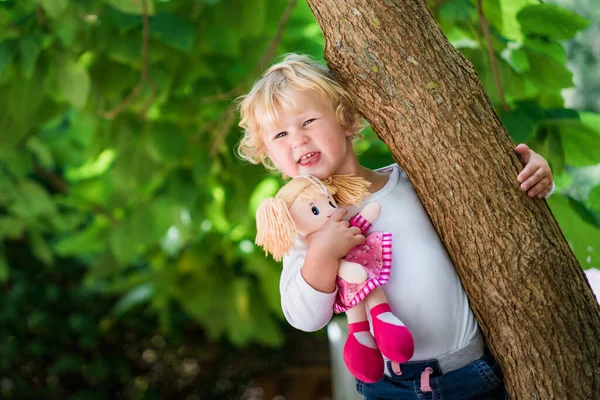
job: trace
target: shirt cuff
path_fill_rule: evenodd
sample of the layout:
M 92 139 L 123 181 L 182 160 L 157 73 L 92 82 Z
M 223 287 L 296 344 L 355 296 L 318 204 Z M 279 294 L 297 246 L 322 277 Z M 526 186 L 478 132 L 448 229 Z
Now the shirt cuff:
M 555 189 L 555 184 L 553 180 L 552 183 L 552 187 L 550 191 L 550 192 L 547 193 L 544 198 L 547 199 L 552 195 Z

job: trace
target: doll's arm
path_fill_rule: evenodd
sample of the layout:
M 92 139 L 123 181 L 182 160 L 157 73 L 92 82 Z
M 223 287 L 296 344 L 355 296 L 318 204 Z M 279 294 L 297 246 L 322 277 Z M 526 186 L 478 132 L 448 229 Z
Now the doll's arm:
M 368 204 L 357 214 L 350 219 L 350 225 L 358 227 L 361 229 L 361 233 L 364 235 L 369 231 L 372 226 L 372 223 L 378 218 L 381 211 L 381 206 L 378 202 L 374 202 Z
M 380 203 L 376 202 L 371 202 L 373 203 L 368 203 L 360 212 L 360 213 L 363 217 L 364 218 L 372 224 L 379 216 L 381 211 L 381 207 Z

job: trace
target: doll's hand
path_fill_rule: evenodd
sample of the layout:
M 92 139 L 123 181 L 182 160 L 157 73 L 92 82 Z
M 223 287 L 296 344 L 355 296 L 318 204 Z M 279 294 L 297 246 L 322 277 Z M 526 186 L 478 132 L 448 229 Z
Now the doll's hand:
M 517 178 L 522 191 L 526 191 L 529 197 L 543 198 L 552 190 L 553 184 L 552 174 L 549 166 L 547 162 L 543 157 L 536 153 L 524 144 L 520 144 L 514 149 L 518 154 L 525 165 L 524 169 L 520 173 Z
M 347 209 L 338 209 L 332 214 L 327 222 L 317 231 L 307 236 L 306 239 L 308 240 L 311 251 L 317 251 L 325 258 L 334 258 L 337 260 L 344 257 L 352 248 L 365 242 L 365 238 L 358 227 L 351 227 L 348 221 L 342 220 L 343 216 L 347 213 Z

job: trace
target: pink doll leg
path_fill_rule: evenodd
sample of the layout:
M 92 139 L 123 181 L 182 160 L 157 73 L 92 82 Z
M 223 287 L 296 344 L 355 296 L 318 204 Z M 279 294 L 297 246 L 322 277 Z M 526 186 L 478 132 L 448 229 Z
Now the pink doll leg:
M 364 304 L 361 303 L 346 311 L 349 323 L 348 328 L 348 337 L 344 346 L 344 361 L 349 371 L 357 378 L 362 381 L 369 383 L 373 383 L 378 381 L 383 377 L 384 369 L 384 362 L 381 354 L 373 337 L 370 332 L 370 326 L 367 317 Z
M 369 306 L 372 319 L 374 337 L 378 347 L 384 356 L 393 361 L 402 363 L 408 361 L 412 356 L 414 352 L 414 343 L 412 335 L 406 326 L 392 313 L 382 288 L 375 288 L 366 298 L 367 305 Z

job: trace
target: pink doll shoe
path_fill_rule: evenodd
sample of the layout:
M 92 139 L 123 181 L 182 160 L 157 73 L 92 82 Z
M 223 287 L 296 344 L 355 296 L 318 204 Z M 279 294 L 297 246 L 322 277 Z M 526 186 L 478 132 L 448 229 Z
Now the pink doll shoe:
M 412 356 L 414 352 L 414 343 L 412 335 L 408 329 L 403 325 L 397 325 L 383 321 L 377 317 L 381 314 L 387 312 L 392 313 L 388 303 L 382 303 L 372 308 L 370 312 L 371 313 L 374 336 L 377 345 L 384 356 L 392 361 L 401 363 L 409 360 Z
M 384 362 L 380 351 L 361 344 L 353 333 L 360 332 L 367 332 L 370 334 L 370 327 L 368 321 L 353 323 L 348 325 L 348 338 L 344 346 L 344 361 L 346 366 L 353 376 L 362 381 L 368 383 L 373 383 L 378 381 L 383 377 L 384 371 Z

